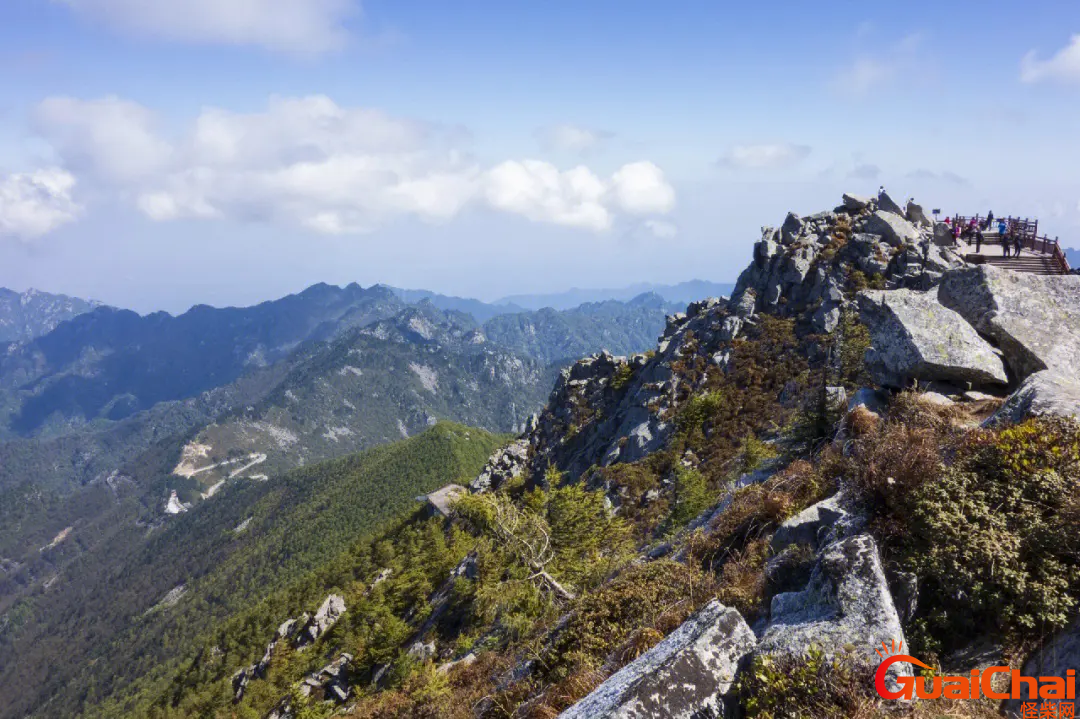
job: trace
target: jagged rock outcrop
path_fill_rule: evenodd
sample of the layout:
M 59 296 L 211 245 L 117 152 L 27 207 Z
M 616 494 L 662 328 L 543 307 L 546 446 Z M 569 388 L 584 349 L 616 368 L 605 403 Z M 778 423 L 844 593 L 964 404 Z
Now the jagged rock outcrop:
M 314 696 L 318 699 L 335 702 L 342 704 L 349 698 L 350 688 L 347 679 L 347 674 L 353 660 L 353 655 L 343 652 L 336 660 L 304 678 L 299 687 L 300 694 L 305 697 Z
M 332 593 L 324 601 L 314 616 L 304 623 L 293 641 L 295 647 L 302 648 L 313 643 L 335 624 L 346 611 L 346 607 L 343 597 Z
M 926 215 L 921 205 L 916 204 L 913 200 L 909 200 L 906 209 L 906 216 L 908 221 L 920 227 L 932 227 L 933 223 Z
M 560 715 L 560 719 L 644 719 L 654 717 L 678 719 L 725 715 L 732 708 L 724 698 L 732 686 L 740 663 L 754 648 L 756 641 L 752 631 L 738 612 L 713 600 L 653 648 L 609 678 L 586 697 Z
M 891 291 L 864 291 L 858 295 L 858 304 L 862 321 L 870 329 L 872 348 L 867 354 L 867 365 L 878 384 L 904 388 L 911 379 L 968 382 L 978 385 L 1008 382 L 1004 364 L 991 345 L 981 338 L 962 316 L 939 303 L 935 293 L 902 289 Z
M 561 373 L 545 410 L 539 415 L 536 430 L 527 437 L 533 449 L 528 475 L 540 482 L 549 464 L 567 473 L 571 479 L 578 477 L 591 466 L 636 461 L 663 447 L 674 427 L 667 417 L 686 381 L 671 369 L 677 361 L 689 363 L 699 356 L 721 365 L 725 361 L 723 352 L 748 318 L 729 313 L 728 303 L 715 297 L 689 304 L 686 313 L 672 315 L 653 355 L 638 354 L 628 358 L 615 357 L 605 352 L 581 360 Z
M 840 656 L 867 670 L 876 666 L 874 648 L 884 642 L 903 641 L 903 633 L 874 540 L 866 533 L 834 540 L 821 550 L 807 586 L 801 591 L 777 594 L 772 600 L 769 622 L 754 654 L 797 658 L 812 645 L 819 647 L 829 656 Z M 893 667 L 908 676 L 911 670 L 908 664 L 898 664 Z
M 1019 423 L 1030 417 L 1057 416 L 1074 418 L 1080 421 L 1080 378 L 1055 370 L 1044 370 L 1031 375 L 1007 398 L 1005 402 L 986 422 L 986 426 L 994 426 L 1003 422 Z
M 881 210 L 898 215 L 902 215 L 904 211 L 903 211 L 898 203 L 882 188 L 877 195 L 877 205 Z
M 880 209 L 867 216 L 862 225 L 862 232 L 878 235 L 884 238 L 887 243 L 894 247 L 899 247 L 911 243 L 916 243 L 922 238 L 919 230 L 896 211 L 888 211 Z
M 1053 369 L 1075 377 L 1080 375 L 1080 275 L 1046 276 L 1014 272 L 984 265 L 949 272 L 943 277 L 939 290 L 939 299 L 943 304 L 959 313 L 979 332 L 995 341 L 1002 351 L 1011 370 L 1020 380 L 1040 370 Z
M 529 444 L 526 439 L 518 439 L 494 453 L 476 478 L 470 483 L 469 488 L 471 492 L 481 492 L 499 488 L 505 482 L 523 473 L 527 466 Z M 535 428 L 535 418 L 530 418 L 530 426 L 526 426 L 526 434 Z

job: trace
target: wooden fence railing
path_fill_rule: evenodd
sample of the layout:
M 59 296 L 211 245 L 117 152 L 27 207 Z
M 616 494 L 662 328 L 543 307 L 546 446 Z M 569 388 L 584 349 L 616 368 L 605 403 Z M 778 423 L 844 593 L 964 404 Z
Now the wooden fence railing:
M 989 231 L 996 231 L 1000 221 L 1004 220 L 1008 231 L 1015 229 L 1020 238 L 1023 247 L 1049 255 L 1054 263 L 1066 274 L 1072 270 L 1057 237 L 1052 240 L 1046 236 L 1038 236 L 1038 220 L 1008 216 L 1003 218 L 995 217 Z M 980 228 L 986 217 L 981 215 L 969 216 L 956 215 L 952 219 L 952 223 L 959 223 L 961 227 L 967 226 L 973 218 Z

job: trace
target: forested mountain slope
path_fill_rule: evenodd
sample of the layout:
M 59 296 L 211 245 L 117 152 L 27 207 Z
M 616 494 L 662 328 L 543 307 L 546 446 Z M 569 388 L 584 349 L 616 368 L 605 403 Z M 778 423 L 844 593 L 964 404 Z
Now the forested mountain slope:
M 211 502 L 152 531 L 134 521 L 147 515 L 137 502 L 122 500 L 112 513 L 114 533 L 101 539 L 99 551 L 87 553 L 64 569 L 64 576 L 50 590 L 37 592 L 0 614 L 0 716 L 72 716 L 85 702 L 94 705 L 110 694 L 124 695 L 135 683 L 148 697 L 164 691 L 168 674 L 191 659 L 199 641 L 232 617 L 247 616 L 254 629 L 266 617 L 297 610 L 341 553 L 388 522 L 417 507 L 414 497 L 449 483 L 469 480 L 503 439 L 483 431 L 442 422 L 415 437 L 350 456 L 298 470 L 270 480 L 231 485 Z M 101 716 L 143 716 L 146 707 L 100 708 Z M 43 552 L 64 552 L 64 540 Z M 11 580 L 1 580 L 3 591 Z

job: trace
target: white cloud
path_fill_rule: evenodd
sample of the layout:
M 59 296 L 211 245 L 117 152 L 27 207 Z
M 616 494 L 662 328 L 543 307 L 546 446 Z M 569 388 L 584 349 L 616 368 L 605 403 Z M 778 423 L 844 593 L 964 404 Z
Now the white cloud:
M 1033 83 L 1048 80 L 1054 80 L 1068 82 L 1080 82 L 1080 34 L 1074 34 L 1067 45 L 1050 58 L 1046 60 L 1039 60 L 1036 51 L 1031 51 L 1022 58 L 1020 77 L 1024 83 Z
M 136 35 L 184 42 L 260 46 L 275 50 L 299 53 L 318 53 L 342 47 L 348 37 L 343 23 L 360 12 L 357 0 L 54 0 L 117 29 Z
M 598 231 L 610 229 L 617 214 L 664 214 L 673 208 L 676 195 L 659 168 L 647 161 L 624 165 L 605 180 L 583 165 L 566 171 L 541 160 L 509 160 L 485 169 L 453 146 L 461 133 L 363 108 L 342 108 L 324 95 L 304 98 L 272 98 L 264 112 L 241 114 L 215 108 L 205 108 L 182 137 L 169 141 L 154 133 L 156 119 L 146 108 L 114 98 L 88 102 L 63 98 L 44 101 L 37 111 L 39 132 L 71 169 L 93 181 L 95 186 L 133 196 L 138 209 L 153 220 L 166 221 L 189 217 L 290 223 L 325 233 L 338 234 L 368 232 L 397 217 L 408 216 L 431 222 L 446 222 L 474 203 L 538 221 Z
M 536 133 L 544 149 L 551 151 L 585 154 L 596 148 L 602 143 L 614 136 L 612 132 L 591 129 L 571 124 L 560 124 L 541 128 Z
M 939 173 L 925 168 L 920 168 L 906 174 L 907 179 L 926 182 L 942 182 L 958 186 L 971 186 L 971 181 L 967 178 L 960 175 L 954 172 L 946 170 Z
M 880 85 L 894 74 L 895 70 L 894 66 L 876 58 L 863 57 L 855 59 L 851 65 L 842 69 L 834 80 L 834 85 L 838 88 L 857 94 L 863 94 Z
M 631 214 L 663 214 L 671 211 L 675 204 L 675 192 L 672 186 L 668 184 L 661 169 L 651 162 L 643 161 L 625 165 L 613 174 L 613 190 L 619 206 L 625 211 Z
M 23 240 L 34 239 L 76 219 L 82 209 L 73 199 L 71 193 L 76 183 L 75 177 L 62 169 L 50 168 L 27 173 L 0 175 L 0 236 L 11 236 Z
M 807 157 L 812 150 L 809 146 L 786 143 L 774 143 L 772 144 L 738 145 L 731 148 L 717 163 L 722 166 L 738 169 L 775 169 L 789 167 L 799 163 Z
M 880 166 L 870 163 L 861 163 L 854 166 L 848 173 L 848 177 L 853 179 L 868 180 L 877 180 L 881 174 Z
M 646 220 L 644 223 L 645 228 L 657 239 L 666 240 L 674 239 L 678 234 L 678 227 L 673 223 L 662 220 Z
M 601 231 L 610 229 L 613 217 L 603 202 L 608 189 L 603 181 L 583 165 L 561 173 L 554 165 L 539 160 L 506 161 L 488 171 L 486 181 L 486 196 L 492 207 L 522 215 L 532 220 L 549 222 Z
M 69 167 L 77 171 L 91 169 L 109 181 L 133 181 L 158 173 L 169 160 L 171 148 L 155 135 L 155 119 L 152 113 L 140 105 L 114 97 L 86 101 L 65 97 L 55 97 L 44 100 L 36 109 L 33 119 L 36 131 L 48 138 L 53 147 L 65 160 Z
M 848 64 L 837 71 L 831 82 L 832 89 L 839 94 L 860 96 L 889 85 L 899 78 L 911 79 L 925 74 L 927 54 L 923 49 L 923 36 L 919 33 L 912 33 L 891 44 L 879 44 L 871 51 L 861 53 Z M 865 40 L 873 29 L 867 26 L 861 26 L 856 33 L 856 40 Z

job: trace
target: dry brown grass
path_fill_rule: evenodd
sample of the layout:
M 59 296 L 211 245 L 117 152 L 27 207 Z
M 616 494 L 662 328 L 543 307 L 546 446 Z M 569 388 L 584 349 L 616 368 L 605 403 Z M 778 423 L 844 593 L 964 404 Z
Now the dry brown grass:
M 769 541 L 763 538 L 752 542 L 743 549 L 732 556 L 723 566 L 720 573 L 721 588 L 718 597 L 721 602 L 738 610 L 748 622 L 754 622 L 762 612 L 765 598 L 765 581 L 764 568 L 769 550 Z
M 857 439 L 863 437 L 876 433 L 881 422 L 880 417 L 875 413 L 860 405 L 852 409 L 847 415 L 845 419 L 845 425 L 850 436 Z
M 971 426 L 971 417 L 962 404 L 940 405 L 925 398 L 923 393 L 914 391 L 903 391 L 894 396 L 888 408 L 888 418 L 890 422 L 904 425 L 911 428 L 926 429 L 938 432 L 959 432 Z

